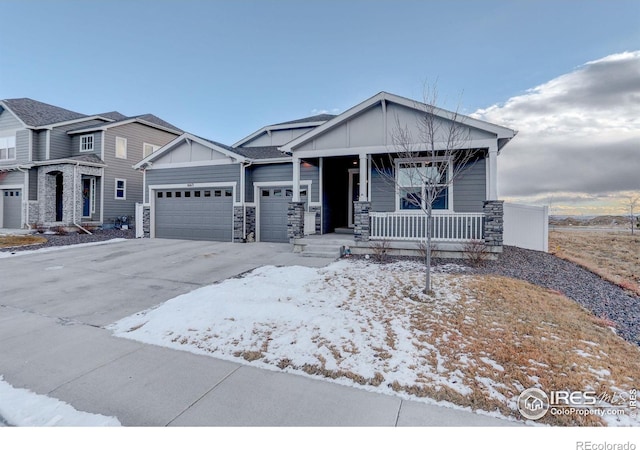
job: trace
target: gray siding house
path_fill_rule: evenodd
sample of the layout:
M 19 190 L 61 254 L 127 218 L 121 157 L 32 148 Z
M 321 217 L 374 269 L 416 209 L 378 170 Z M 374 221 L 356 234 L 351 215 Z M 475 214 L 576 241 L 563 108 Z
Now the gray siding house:
M 116 217 L 135 215 L 135 203 L 143 201 L 143 178 L 140 172 L 132 169 L 132 165 L 183 133 L 180 129 L 151 114 L 127 117 L 117 112 L 111 112 L 90 116 L 26 98 L 0 100 L 0 228 L 47 227 L 78 227 L 113 226 Z
M 264 127 L 230 146 L 185 133 L 134 166 L 144 173 L 145 185 L 146 230 L 149 237 L 204 239 L 240 242 L 257 241 L 301 243 L 306 235 L 350 234 L 357 246 L 366 246 L 370 240 L 389 240 L 400 244 L 410 242 L 413 249 L 424 237 L 424 213 L 408 204 L 405 191 L 388 182 L 389 175 L 397 177 L 401 167 L 393 141 L 393 128 L 398 123 L 414 131 L 421 116 L 430 110 L 445 126 L 454 116 L 448 111 L 427 109 L 423 103 L 382 92 L 339 115 L 320 115 Z M 502 204 L 497 198 L 497 155 L 516 133 L 512 130 L 468 117 L 460 117 L 461 124 L 469 138 L 461 152 L 473 152 L 475 160 L 444 192 L 434 206 L 434 238 L 444 245 L 482 239 L 499 252 L 502 245 Z M 414 142 L 419 148 L 426 143 Z

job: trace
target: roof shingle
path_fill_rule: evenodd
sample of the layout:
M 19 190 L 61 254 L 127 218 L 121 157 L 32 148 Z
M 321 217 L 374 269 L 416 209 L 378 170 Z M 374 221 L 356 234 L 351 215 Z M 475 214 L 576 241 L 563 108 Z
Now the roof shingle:
M 48 104 L 27 98 L 19 98 L 15 99 L 6 99 L 4 102 L 16 116 L 28 126 L 36 127 L 88 117 L 86 115 Z

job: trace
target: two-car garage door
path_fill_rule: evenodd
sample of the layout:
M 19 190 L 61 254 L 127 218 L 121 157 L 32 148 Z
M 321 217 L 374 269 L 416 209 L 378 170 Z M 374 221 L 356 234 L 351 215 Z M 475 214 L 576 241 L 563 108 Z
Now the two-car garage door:
M 226 241 L 232 241 L 233 215 L 233 189 L 229 188 L 177 189 L 155 190 L 155 236 L 161 238 Z

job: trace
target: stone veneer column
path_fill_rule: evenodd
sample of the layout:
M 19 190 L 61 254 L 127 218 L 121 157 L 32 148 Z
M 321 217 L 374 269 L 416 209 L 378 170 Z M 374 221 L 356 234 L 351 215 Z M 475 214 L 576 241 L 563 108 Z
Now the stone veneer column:
M 143 206 L 143 237 L 146 238 L 150 238 L 150 206 Z
M 354 201 L 354 241 L 370 241 L 370 218 L 369 214 L 371 207 L 371 202 L 365 201 Z
M 233 221 L 233 242 L 240 243 L 245 241 L 244 230 L 244 211 L 242 206 L 234 206 L 233 209 L 234 218 Z
M 254 207 L 247 206 L 245 210 L 246 218 L 245 216 L 246 226 L 246 238 L 249 243 L 255 241 L 256 225 L 256 208 Z
M 288 210 L 287 214 L 288 218 L 288 237 L 290 241 L 293 239 L 300 238 L 304 237 L 304 220 L 305 202 L 291 202 L 288 206 Z
M 484 241 L 487 246 L 494 247 L 503 247 L 503 201 L 497 200 L 486 200 L 483 205 L 484 219 Z

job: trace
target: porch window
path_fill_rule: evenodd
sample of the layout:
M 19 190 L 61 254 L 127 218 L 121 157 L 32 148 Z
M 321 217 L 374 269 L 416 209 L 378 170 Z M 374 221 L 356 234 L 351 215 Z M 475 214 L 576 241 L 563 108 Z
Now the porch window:
M 425 210 L 427 205 L 428 198 L 427 191 L 427 186 L 432 186 L 439 190 L 439 192 L 431 205 L 433 210 L 449 210 L 449 190 L 448 181 L 451 175 L 450 172 L 451 168 L 448 161 L 440 159 L 425 159 L 423 160 L 408 161 L 398 160 L 396 164 L 397 198 L 397 209 L 402 210 Z

